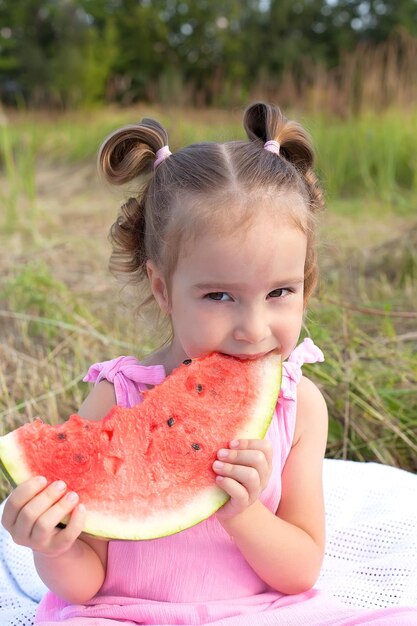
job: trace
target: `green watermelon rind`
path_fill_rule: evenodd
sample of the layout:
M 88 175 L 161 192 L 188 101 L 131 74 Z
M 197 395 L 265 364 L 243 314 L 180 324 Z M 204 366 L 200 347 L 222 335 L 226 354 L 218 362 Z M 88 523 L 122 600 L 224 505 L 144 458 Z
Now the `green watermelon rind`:
M 169 511 L 165 510 L 141 520 L 134 518 L 130 520 L 123 519 L 109 513 L 103 514 L 103 510 L 94 510 L 92 503 L 88 506 L 84 532 L 102 539 L 143 540 L 172 535 L 198 524 L 212 515 L 229 500 L 229 496 L 215 484 L 213 475 L 213 485 L 194 495 L 191 501 L 177 509 Z M 259 391 L 256 403 L 252 407 L 251 416 L 244 428 L 235 434 L 235 439 L 264 439 L 273 417 L 282 381 L 282 368 L 281 357 L 276 353 L 271 353 L 258 362 L 261 371 L 257 374 Z M 0 467 L 11 484 L 15 486 L 32 477 L 32 473 L 26 462 L 19 446 L 16 430 L 0 437 Z
M 14 487 L 34 476 L 27 464 L 17 441 L 16 431 L 13 431 L 1 437 L 0 438 L 0 468 L 3 472 L 10 483 Z
M 0 459 L 0 469 L 1 471 L 4 475 L 13 488 L 17 486 L 17 485 L 8 471 L 1 458 Z M 1 443 L 2 443 L 0 438 L 0 454 L 1 452 Z

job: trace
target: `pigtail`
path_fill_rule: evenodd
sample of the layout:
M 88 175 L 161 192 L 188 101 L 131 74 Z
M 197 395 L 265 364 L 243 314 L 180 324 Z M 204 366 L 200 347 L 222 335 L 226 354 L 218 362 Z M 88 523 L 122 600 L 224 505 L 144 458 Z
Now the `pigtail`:
M 109 264 L 110 270 L 115 274 L 130 274 L 134 283 L 146 276 L 146 262 L 148 258 L 145 239 L 146 225 L 145 208 L 148 189 L 152 178 L 157 151 L 167 144 L 167 132 L 157 121 L 150 119 L 143 119 L 140 123 L 125 126 L 110 134 L 104 141 L 100 149 L 98 157 L 98 169 L 108 183 L 115 185 L 122 185 L 134 180 L 137 186 L 136 196 L 130 198 L 122 205 L 119 216 L 110 229 L 109 237 L 113 248 Z
M 304 128 L 298 123 L 285 117 L 279 107 L 261 102 L 252 105 L 246 110 L 244 118 L 244 127 L 249 139 L 259 143 L 262 147 L 267 141 L 274 140 L 280 144 L 280 155 L 293 165 L 302 176 L 309 196 L 311 210 L 315 212 L 324 207 L 324 198 L 313 168 L 315 155 L 310 136 Z
M 99 169 L 109 183 L 116 185 L 122 185 L 143 174 L 151 174 L 157 151 L 167 144 L 167 132 L 156 120 L 144 119 L 140 123 L 125 126 L 115 131 L 106 138 L 99 151 L 98 162 Z
M 147 256 L 145 248 L 145 228 L 144 207 L 137 199 L 130 197 L 121 207 L 119 216 L 110 228 L 109 239 L 112 245 L 112 251 L 109 262 L 109 269 L 115 275 L 124 274 L 128 274 L 132 275 L 132 281 L 136 282 L 146 275 L 146 266 Z
M 279 154 L 273 154 L 273 158 L 282 159 L 282 168 L 277 168 L 276 176 L 282 176 L 283 169 L 287 171 L 286 178 L 288 185 L 294 186 L 289 182 L 295 178 L 299 180 L 298 188 L 306 200 L 308 215 L 306 230 L 308 239 L 307 253 L 305 265 L 304 298 L 306 303 L 315 289 L 318 279 L 318 270 L 316 254 L 315 240 L 316 213 L 324 207 L 324 196 L 314 170 L 314 151 L 311 139 L 306 130 L 298 123 L 285 117 L 278 106 L 258 102 L 248 107 L 244 116 L 244 127 L 249 139 L 258 144 L 262 149 L 267 141 L 276 141 L 279 145 Z

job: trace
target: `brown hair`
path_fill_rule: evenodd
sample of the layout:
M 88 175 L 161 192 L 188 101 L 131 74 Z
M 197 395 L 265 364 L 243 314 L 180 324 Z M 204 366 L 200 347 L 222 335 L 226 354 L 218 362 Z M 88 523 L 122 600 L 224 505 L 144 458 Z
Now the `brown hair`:
M 286 118 L 277 106 L 259 102 L 248 107 L 244 116 L 244 125 L 249 141 L 193 144 L 178 151 L 163 161 L 154 171 L 153 167 L 157 150 L 167 144 L 167 132 L 156 120 L 144 119 L 140 123 L 123 127 L 106 138 L 99 152 L 99 167 L 108 182 L 119 185 L 135 180 L 137 184 L 137 193 L 122 206 L 120 215 L 109 232 L 113 248 L 109 266 L 115 273 L 128 273 L 137 284 L 147 278 L 146 263 L 150 258 L 163 270 L 168 282 L 175 268 L 180 248 L 186 237 L 195 236 L 209 228 L 220 229 L 242 225 L 251 214 L 250 208 L 254 200 L 262 198 L 269 194 L 296 193 L 304 200 L 305 215 L 294 216 L 299 227 L 306 233 L 308 242 L 305 266 L 304 301 L 307 302 L 316 284 L 318 275 L 314 236 L 317 211 L 323 206 L 323 196 L 313 171 L 314 155 L 310 138 L 301 125 Z M 280 143 L 280 155 L 263 150 L 264 142 L 274 140 Z M 236 203 L 240 207 L 236 215 Z

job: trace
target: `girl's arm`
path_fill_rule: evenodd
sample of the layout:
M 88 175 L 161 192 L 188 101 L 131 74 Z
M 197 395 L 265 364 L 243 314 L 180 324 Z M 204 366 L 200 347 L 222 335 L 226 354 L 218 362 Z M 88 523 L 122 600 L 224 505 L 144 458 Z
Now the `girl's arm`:
M 70 522 L 66 528 L 57 532 L 57 536 L 64 535 L 66 531 L 70 530 L 69 547 L 61 553 L 57 550 L 57 553 L 40 550 L 34 550 L 34 560 L 36 568 L 41 578 L 48 588 L 65 600 L 74 604 L 81 604 L 91 599 L 100 589 L 104 581 L 106 573 L 108 542 L 94 538 L 78 531 L 74 528 L 77 538 L 71 537 L 71 520 L 77 515 L 76 507 L 72 512 Z M 105 416 L 110 408 L 116 403 L 113 385 L 104 381 L 95 386 L 78 411 L 79 415 L 88 419 L 98 420 Z M 56 531 L 44 521 L 43 533 L 45 537 Z M 34 523 L 33 529 L 37 528 L 38 518 Z M 52 485 L 43 491 L 54 489 Z M 59 505 L 59 501 L 55 506 Z
M 327 437 L 327 410 L 324 398 L 314 383 L 303 377 L 298 386 L 297 419 L 294 441 L 282 474 L 282 496 L 275 516 L 258 500 L 236 515 L 225 519 L 220 518 L 222 525 L 233 538 L 237 546 L 250 565 L 265 582 L 275 589 L 286 594 L 293 594 L 305 591 L 313 586 L 318 577 L 324 553 L 325 534 L 324 529 L 325 523 L 324 504 L 322 484 L 322 465 Z
M 57 557 L 39 552 L 34 552 L 34 561 L 39 576 L 50 590 L 63 599 L 72 604 L 83 604 L 95 596 L 103 584 L 106 572 L 107 550 L 108 542 L 102 540 L 102 546 L 97 546 L 92 538 L 84 539 L 79 536 L 72 545 L 70 549 Z

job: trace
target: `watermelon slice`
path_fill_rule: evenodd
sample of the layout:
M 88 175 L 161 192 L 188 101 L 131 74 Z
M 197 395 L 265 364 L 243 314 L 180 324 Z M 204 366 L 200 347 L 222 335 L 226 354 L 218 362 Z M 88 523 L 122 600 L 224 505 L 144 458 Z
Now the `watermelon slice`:
M 273 415 L 281 383 L 281 357 L 275 353 L 253 360 L 242 360 L 213 352 L 205 357 L 185 361 L 160 384 L 145 392 L 143 402 L 131 408 L 113 407 L 101 421 L 86 420 L 74 414 L 63 424 L 52 426 L 36 420 L 0 437 L 0 458 L 3 469 L 12 484 L 16 485 L 35 475 L 45 475 L 49 482 L 61 479 L 67 483 L 68 489 L 76 491 L 87 510 L 85 532 L 99 537 L 138 540 L 155 538 L 173 534 L 192 526 L 208 517 L 227 501 L 228 495 L 216 485 L 212 464 L 220 447 L 227 447 L 233 438 L 264 438 Z

